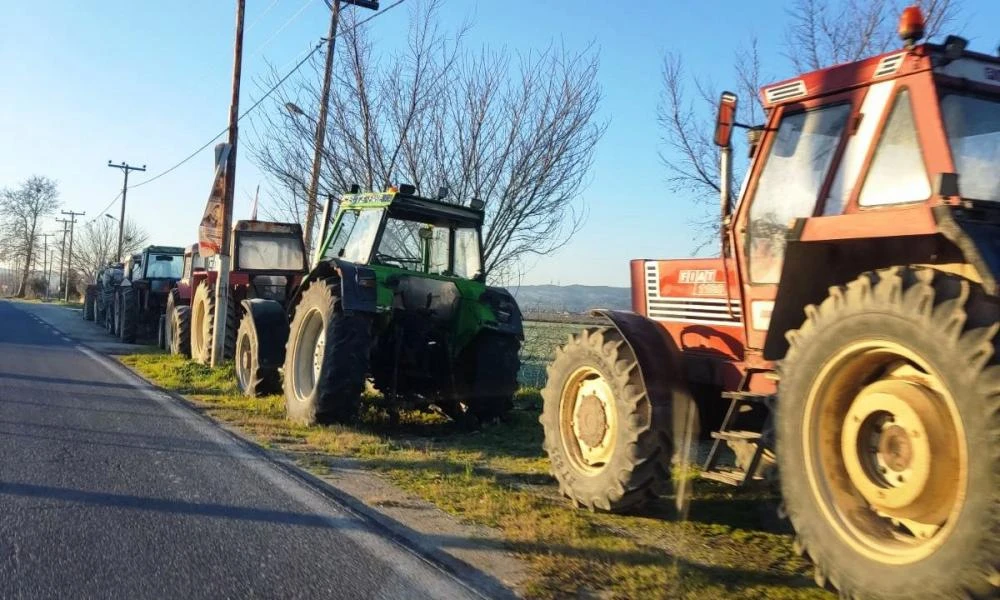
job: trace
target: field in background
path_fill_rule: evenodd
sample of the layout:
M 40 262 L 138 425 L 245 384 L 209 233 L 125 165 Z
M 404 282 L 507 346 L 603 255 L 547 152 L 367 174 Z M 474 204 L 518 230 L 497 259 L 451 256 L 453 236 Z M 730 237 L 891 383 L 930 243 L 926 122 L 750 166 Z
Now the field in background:
M 543 388 L 546 382 L 546 366 L 551 361 L 557 347 L 565 343 L 569 336 L 582 330 L 589 325 L 573 323 L 560 323 L 533 321 L 526 321 L 524 325 L 525 337 L 524 343 L 521 353 L 522 366 L 519 374 L 519 381 L 524 386 L 534 388 Z

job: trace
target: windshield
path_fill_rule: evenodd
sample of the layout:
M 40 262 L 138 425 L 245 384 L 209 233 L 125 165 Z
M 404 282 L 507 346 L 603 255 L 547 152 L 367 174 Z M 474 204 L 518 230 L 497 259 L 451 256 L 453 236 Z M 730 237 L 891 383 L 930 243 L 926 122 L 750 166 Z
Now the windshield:
M 962 197 L 977 200 L 1000 201 L 1000 178 L 997 174 L 1000 163 L 1000 100 L 952 93 L 943 97 L 941 108 L 952 152 L 956 170 L 959 176 L 959 189 Z
M 148 265 L 146 269 L 146 279 L 161 278 L 180 279 L 183 268 L 183 255 L 170 255 L 152 254 L 148 256 Z
M 242 270 L 268 270 L 287 271 L 302 270 L 305 262 L 301 240 L 295 236 L 260 233 L 240 232 L 238 240 L 238 268 Z
M 338 257 L 350 262 L 365 263 L 369 260 L 372 247 L 374 243 L 382 217 L 385 209 L 360 210 L 347 210 L 341 214 L 339 226 L 324 255 L 325 258 L 330 259 Z
M 481 271 L 479 236 L 476 228 L 437 226 L 421 222 L 390 218 L 387 222 L 374 259 L 377 263 L 420 272 L 471 279 Z M 452 247 L 452 235 L 454 235 L 454 247 Z

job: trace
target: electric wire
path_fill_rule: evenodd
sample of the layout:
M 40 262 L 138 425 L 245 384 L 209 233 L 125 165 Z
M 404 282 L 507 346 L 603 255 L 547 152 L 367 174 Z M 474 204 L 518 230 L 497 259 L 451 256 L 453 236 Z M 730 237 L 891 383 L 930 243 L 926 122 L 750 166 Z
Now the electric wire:
M 317 52 L 321 49 L 325 41 L 325 37 L 318 41 L 310 51 L 302 58 L 264 94 L 238 116 L 237 123 L 253 111 L 275 92 Z M 172 166 L 154 176 L 130 186 L 129 189 L 134 189 L 146 185 L 163 177 L 177 169 L 195 157 L 228 132 L 228 126 L 197 149 Z M 403 3 L 406 0 L 397 0 L 385 8 L 358 22 L 352 27 L 352 31 L 380 16 Z M 96 217 L 87 222 L 89 224 L 95 221 L 122 196 L 120 191 Z
M 253 20 L 249 26 L 247 26 L 246 31 L 248 33 L 263 19 L 278 2 L 278 0 L 272 0 L 271 4 L 261 13 Z
M 248 58 L 252 58 L 256 56 L 274 40 L 285 29 L 301 15 L 315 0 L 307 0 L 292 16 L 253 51 L 248 56 Z

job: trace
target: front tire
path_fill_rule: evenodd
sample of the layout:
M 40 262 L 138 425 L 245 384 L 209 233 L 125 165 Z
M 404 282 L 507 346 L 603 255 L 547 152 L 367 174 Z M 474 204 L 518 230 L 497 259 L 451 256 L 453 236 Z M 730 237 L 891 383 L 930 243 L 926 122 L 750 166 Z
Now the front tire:
M 838 588 L 843 597 L 894 600 L 914 598 L 992 598 L 998 593 L 1000 560 L 1000 366 L 996 355 L 999 306 L 973 282 L 929 269 L 898 267 L 865 274 L 846 286 L 834 287 L 819 307 L 808 306 L 802 328 L 787 335 L 791 345 L 783 362 L 776 421 L 779 466 L 786 511 L 797 533 L 797 547 L 814 561 L 817 582 Z
M 283 372 L 287 415 L 290 420 L 305 424 L 320 422 L 345 422 L 354 418 L 359 410 L 360 399 L 369 365 L 370 343 L 370 321 L 366 316 L 358 314 L 345 314 L 340 305 L 339 284 L 334 278 L 312 283 L 301 295 L 291 322 Z
M 82 312 L 82 316 L 85 321 L 94 321 L 94 312 L 96 301 L 94 290 L 88 289 L 85 292 L 83 309 Z
M 545 435 L 544 447 L 550 458 L 552 471 L 559 483 L 560 491 L 575 503 L 591 509 L 618 512 L 633 508 L 654 497 L 668 492 L 671 486 L 671 445 L 666 424 L 668 418 L 653 403 L 642 381 L 637 360 L 632 350 L 618 332 L 611 328 L 589 328 L 569 339 L 568 343 L 556 351 L 556 357 L 548 369 L 548 383 L 542 391 L 544 402 L 540 419 Z
M 180 306 L 175 306 L 172 312 L 172 318 L 169 325 L 170 335 L 170 342 L 169 349 L 171 354 L 187 357 L 191 357 L 191 345 L 190 341 L 191 321 L 191 307 L 182 305 Z
M 235 366 L 238 384 L 242 392 L 247 396 L 256 397 L 278 392 L 281 388 L 280 377 L 278 369 L 265 369 L 260 366 L 259 355 L 259 343 L 254 320 L 248 314 L 241 321 L 237 335 L 235 358 Z

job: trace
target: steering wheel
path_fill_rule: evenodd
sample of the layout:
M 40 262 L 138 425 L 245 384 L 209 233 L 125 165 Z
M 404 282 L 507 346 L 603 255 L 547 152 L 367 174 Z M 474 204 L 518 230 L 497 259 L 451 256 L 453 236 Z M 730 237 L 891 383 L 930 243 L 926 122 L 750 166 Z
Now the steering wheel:
M 422 263 L 422 260 L 413 258 L 399 257 L 394 256 L 377 252 L 375 255 L 375 260 L 381 264 L 384 264 L 390 266 L 395 266 L 399 268 L 406 268 L 403 264 L 408 263 L 419 265 Z

